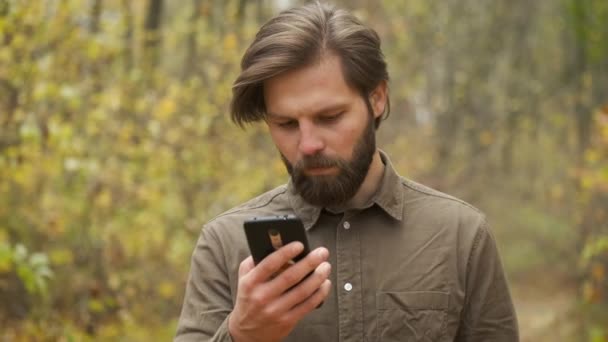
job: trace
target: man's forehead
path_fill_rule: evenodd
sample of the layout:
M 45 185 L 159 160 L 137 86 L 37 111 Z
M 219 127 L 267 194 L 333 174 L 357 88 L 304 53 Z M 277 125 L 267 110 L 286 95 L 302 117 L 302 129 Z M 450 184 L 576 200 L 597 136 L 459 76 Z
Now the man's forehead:
M 278 114 L 284 114 L 284 107 L 299 107 L 304 106 L 315 112 L 324 111 L 326 107 L 336 107 L 348 103 L 358 92 L 347 84 L 344 78 L 342 67 L 338 57 L 330 55 L 316 63 L 282 73 L 263 82 L 264 100 L 268 111 Z

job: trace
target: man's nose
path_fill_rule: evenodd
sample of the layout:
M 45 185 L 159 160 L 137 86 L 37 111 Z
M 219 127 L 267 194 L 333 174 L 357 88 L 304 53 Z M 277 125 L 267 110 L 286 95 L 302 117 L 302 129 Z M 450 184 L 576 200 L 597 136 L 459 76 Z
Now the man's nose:
M 299 148 L 300 152 L 304 155 L 312 155 L 316 154 L 321 151 L 324 147 L 324 143 L 318 132 L 313 125 L 307 124 L 300 124 L 300 137 Z

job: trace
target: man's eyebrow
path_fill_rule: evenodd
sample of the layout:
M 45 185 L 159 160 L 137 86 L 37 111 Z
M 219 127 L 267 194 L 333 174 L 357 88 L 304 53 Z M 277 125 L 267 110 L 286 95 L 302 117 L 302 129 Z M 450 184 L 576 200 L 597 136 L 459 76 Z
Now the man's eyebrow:
M 338 114 L 335 111 L 345 109 L 347 105 L 346 103 L 336 103 L 327 106 L 318 111 L 316 114 L 319 115 Z
M 270 112 L 267 112 L 266 115 L 267 118 L 272 119 L 291 119 L 291 117 L 284 115 L 274 113 Z
M 319 116 L 331 114 L 336 114 L 333 112 L 346 108 L 347 104 L 345 103 L 336 103 L 324 107 L 314 113 L 313 116 Z M 270 119 L 292 119 L 294 118 L 288 115 L 278 114 L 280 113 L 267 112 L 266 116 Z

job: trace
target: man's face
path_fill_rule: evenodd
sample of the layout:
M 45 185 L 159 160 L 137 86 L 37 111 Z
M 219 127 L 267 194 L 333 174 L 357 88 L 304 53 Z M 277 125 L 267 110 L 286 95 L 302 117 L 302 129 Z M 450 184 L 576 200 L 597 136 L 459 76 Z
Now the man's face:
M 272 137 L 292 178 L 295 188 L 306 201 L 314 205 L 325 206 L 335 206 L 343 204 L 354 196 L 367 174 L 375 149 L 374 118 L 381 115 L 384 103 L 385 85 L 379 86 L 380 96 L 372 94 L 373 105 L 368 105 L 359 93 L 347 85 L 344 79 L 339 59 L 331 54 L 322 58 L 320 62 L 275 76 L 264 83 L 264 94 L 267 113 L 267 123 Z

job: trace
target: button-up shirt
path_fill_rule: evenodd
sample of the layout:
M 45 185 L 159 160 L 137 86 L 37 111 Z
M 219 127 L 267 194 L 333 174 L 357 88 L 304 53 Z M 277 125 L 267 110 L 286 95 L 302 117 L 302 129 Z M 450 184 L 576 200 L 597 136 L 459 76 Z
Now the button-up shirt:
M 250 255 L 243 228 L 243 222 L 254 217 L 278 215 L 297 215 L 306 228 L 311 248 L 324 245 L 330 252 L 332 290 L 322 306 L 305 316 L 284 341 L 339 341 L 343 342 L 388 341 L 518 341 L 517 319 L 496 244 L 485 217 L 479 210 L 462 201 L 399 176 L 385 154 L 381 153 L 385 168 L 380 186 L 368 204 L 357 210 L 324 209 L 307 203 L 295 192 L 292 183 L 281 186 L 216 217 L 203 227 L 194 252 L 181 315 L 178 324 L 176 341 L 231 341 L 227 321 L 236 300 L 239 263 Z

